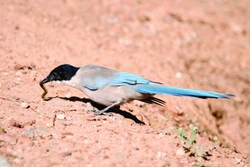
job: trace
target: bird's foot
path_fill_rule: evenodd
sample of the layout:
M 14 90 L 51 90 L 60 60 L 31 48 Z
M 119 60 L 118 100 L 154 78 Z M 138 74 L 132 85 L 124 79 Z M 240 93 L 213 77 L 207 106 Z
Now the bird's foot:
M 94 115 L 98 116 L 99 115 L 103 115 L 111 117 L 115 117 L 114 116 L 113 114 L 108 112 L 109 113 L 100 111 L 96 111 L 95 110 Z
M 93 107 L 93 109 L 91 110 L 86 111 L 89 113 L 90 112 L 95 114 L 93 115 L 97 115 L 95 116 L 100 115 L 104 115 L 112 117 L 113 117 L 115 116 L 111 113 L 108 113 L 102 110 L 98 110 L 97 108 Z

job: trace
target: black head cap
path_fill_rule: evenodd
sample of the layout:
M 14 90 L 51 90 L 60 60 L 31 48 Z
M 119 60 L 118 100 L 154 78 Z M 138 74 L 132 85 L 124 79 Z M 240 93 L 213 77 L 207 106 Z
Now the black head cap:
M 40 84 L 44 84 L 51 81 L 69 81 L 76 73 L 79 69 L 78 67 L 75 67 L 71 65 L 67 64 L 62 64 L 64 65 L 61 65 L 52 70 L 48 76 L 43 80 L 40 83 Z

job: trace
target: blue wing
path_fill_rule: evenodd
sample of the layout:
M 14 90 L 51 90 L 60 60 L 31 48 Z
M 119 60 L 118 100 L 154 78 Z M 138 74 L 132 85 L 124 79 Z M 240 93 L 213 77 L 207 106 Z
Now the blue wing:
M 96 90 L 102 87 L 107 85 L 114 86 L 128 85 L 145 84 L 150 84 L 148 83 L 152 82 L 144 78 L 130 73 L 122 72 L 118 72 L 114 70 L 108 69 L 107 68 L 93 65 L 88 65 L 83 68 L 82 71 L 80 78 L 81 78 L 82 85 L 91 90 Z
M 115 78 L 114 76 L 109 84 L 114 86 L 127 85 L 145 84 L 149 84 L 150 81 L 144 78 L 130 73 L 122 72 L 118 72 L 115 76 Z
M 90 65 L 91 66 L 86 66 L 87 70 L 83 72 L 82 78 L 82 82 L 85 87 L 91 90 L 96 90 L 106 85 L 113 86 L 131 85 L 134 90 L 141 93 L 146 94 L 152 95 L 157 94 L 166 94 L 176 96 L 185 96 L 201 98 L 228 98 L 234 95 L 214 92 L 205 91 L 201 90 L 197 90 L 181 88 L 166 86 L 159 84 L 161 83 L 153 82 L 151 81 L 142 77 L 130 73 L 122 72 L 118 72 L 113 70 L 98 66 Z

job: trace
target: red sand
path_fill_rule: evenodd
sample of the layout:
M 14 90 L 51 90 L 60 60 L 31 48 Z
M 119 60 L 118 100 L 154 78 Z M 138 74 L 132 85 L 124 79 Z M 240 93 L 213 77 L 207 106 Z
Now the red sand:
M 250 1 L 197 1 L 193 0 L 163 1 L 156 0 L 152 1 L 127 1 L 123 0 L 93 1 L 68 0 L 60 1 L 8 1 L 0 0 L 0 121 L 0 164 L 15 166 L 127 166 L 154 166 L 158 167 L 169 166 L 248 166 L 250 162 L 250 100 L 250 75 L 249 71 L 250 57 L 249 36 L 250 24 Z M 47 85 L 49 96 L 56 97 L 46 103 L 40 96 L 43 92 L 38 83 L 55 67 L 64 63 L 80 66 L 88 64 L 96 64 L 122 71 L 134 73 L 155 81 L 159 81 L 167 85 L 215 91 L 234 94 L 237 96 L 228 100 L 205 100 L 181 97 L 163 96 L 158 96 L 167 102 L 166 106 L 162 107 L 135 102 L 121 106 L 121 111 L 114 113 L 114 117 L 102 116 L 96 116 L 86 111 L 92 108 L 90 104 L 82 92 L 66 86 L 51 83 Z M 196 135 L 197 145 L 205 149 L 200 160 L 184 152 L 183 143 L 171 129 L 181 127 L 188 132 L 190 123 L 198 126 L 200 133 Z

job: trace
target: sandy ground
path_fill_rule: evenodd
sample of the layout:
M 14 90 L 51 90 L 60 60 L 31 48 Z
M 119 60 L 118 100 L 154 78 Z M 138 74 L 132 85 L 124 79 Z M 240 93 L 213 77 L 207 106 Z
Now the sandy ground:
M 0 166 L 35 166 L 85 166 L 89 167 L 102 166 L 153 166 L 157 167 L 170 166 L 248 166 L 250 162 L 250 67 L 250 1 L 220 0 L 207 1 L 193 0 L 179 0 L 175 1 L 167 0 L 141 0 L 127 1 L 123 0 L 93 1 L 68 0 L 52 1 L 39 0 L 35 1 L 25 0 L 6 1 L 0 0 L 0 131 Z M 49 96 L 55 97 L 47 102 L 42 100 L 41 95 L 43 91 L 39 86 L 39 82 L 55 67 L 64 63 L 80 66 L 88 64 L 96 64 L 122 71 L 134 73 L 155 81 L 159 81 L 167 85 L 215 91 L 234 94 L 236 96 L 228 100 L 205 100 L 181 97 L 163 96 L 157 96 L 167 102 L 166 106 L 162 107 L 135 102 L 121 106 L 120 110 L 114 110 L 114 117 L 104 116 L 95 116 L 87 111 L 92 109 L 91 103 L 83 93 L 75 89 L 65 86 L 52 83 L 48 84 Z M 189 130 L 190 123 L 199 128 L 198 134 L 190 135 Z M 172 129 L 182 128 L 186 132 L 185 139 L 179 139 L 180 135 Z M 195 142 L 186 149 L 183 141 L 188 141 L 195 136 Z

